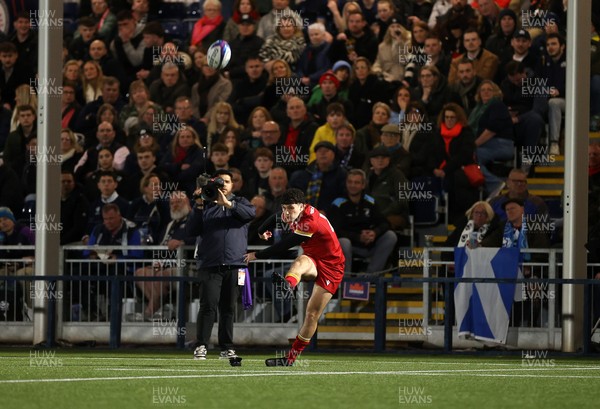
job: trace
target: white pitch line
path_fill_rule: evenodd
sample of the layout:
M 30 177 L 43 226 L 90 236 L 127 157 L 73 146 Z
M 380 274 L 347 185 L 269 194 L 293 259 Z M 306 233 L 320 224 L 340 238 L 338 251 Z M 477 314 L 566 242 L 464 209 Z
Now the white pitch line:
M 514 363 L 496 363 L 469 361 L 413 361 L 409 360 L 397 361 L 350 360 L 338 359 L 327 360 L 319 359 L 307 359 L 311 362 L 320 363 L 331 363 L 338 364 L 347 362 L 352 363 L 359 363 L 396 364 L 453 365 L 462 365 L 501 366 L 512 366 L 519 363 L 522 358 L 506 356 L 505 359 L 515 359 Z M 139 358 L 134 356 L 120 357 L 79 357 L 59 356 L 64 360 L 117 360 L 134 359 L 137 361 L 172 361 L 193 362 L 193 358 Z M 569 367 L 578 368 L 587 364 L 572 364 L 560 363 L 561 357 L 553 357 L 549 355 L 547 359 L 553 359 L 559 363 L 561 367 Z M 11 357 L 6 357 L 0 356 L 0 359 L 31 359 L 27 356 Z M 244 362 L 264 362 L 264 359 L 260 359 L 244 358 Z M 600 368 L 600 365 L 588 364 L 590 368 Z M 207 359 L 211 362 L 219 360 L 218 359 Z M 202 366 L 202 363 L 197 364 Z
M 37 383 L 81 382 L 94 381 L 112 381 L 135 380 L 162 379 L 189 379 L 212 378 L 239 377 L 274 376 L 327 376 L 331 375 L 335 376 L 342 375 L 381 375 L 388 376 L 393 375 L 432 376 L 443 376 L 453 372 L 443 371 L 378 371 L 374 372 L 362 371 L 340 372 L 302 372 L 293 370 L 289 372 L 276 371 L 277 372 L 218 374 L 192 375 L 147 376 L 111 377 L 89 378 L 38 379 L 10 380 L 0 380 L 0 384 Z M 462 373 L 468 376 L 505 377 L 555 378 L 600 379 L 600 376 L 570 375 L 506 374 Z

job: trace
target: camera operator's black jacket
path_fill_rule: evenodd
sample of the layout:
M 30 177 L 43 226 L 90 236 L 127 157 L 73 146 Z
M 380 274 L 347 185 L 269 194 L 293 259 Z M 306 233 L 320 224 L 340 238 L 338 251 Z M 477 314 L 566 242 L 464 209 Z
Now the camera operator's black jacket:
M 199 268 L 203 269 L 221 266 L 234 266 L 245 267 L 244 258 L 247 249 L 248 233 L 248 226 L 255 216 L 255 208 L 245 198 L 232 195 L 227 199 L 234 204 L 231 209 L 212 203 L 205 202 L 204 209 L 194 207 L 193 215 L 187 226 L 188 235 L 201 236 L 201 239 L 196 249 L 195 258 L 199 260 Z

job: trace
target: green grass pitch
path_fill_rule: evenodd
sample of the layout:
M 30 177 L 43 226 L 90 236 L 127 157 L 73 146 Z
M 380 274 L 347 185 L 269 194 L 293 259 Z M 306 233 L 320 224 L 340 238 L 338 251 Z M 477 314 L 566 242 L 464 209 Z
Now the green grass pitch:
M 541 355 L 523 359 L 519 356 L 504 357 L 442 356 L 391 354 L 332 354 L 304 353 L 296 366 L 289 368 L 266 368 L 263 360 L 274 355 L 257 354 L 250 351 L 240 354 L 243 358 L 242 367 L 231 367 L 228 360 L 217 360 L 217 353 L 210 350 L 207 361 L 194 361 L 189 351 L 173 352 L 143 350 L 95 351 L 2 349 L 0 353 L 0 409 L 51 408 L 108 408 L 113 409 L 158 408 L 285 408 L 369 408 L 597 408 L 600 385 L 600 360 L 588 358 L 563 358 Z

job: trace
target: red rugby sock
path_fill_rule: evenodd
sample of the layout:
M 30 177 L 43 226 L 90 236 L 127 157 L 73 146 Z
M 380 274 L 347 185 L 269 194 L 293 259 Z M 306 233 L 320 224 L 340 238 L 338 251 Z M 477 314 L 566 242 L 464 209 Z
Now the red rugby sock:
M 298 335 L 292 345 L 292 347 L 289 352 L 287 358 L 289 364 L 293 363 L 302 352 L 305 348 L 310 343 L 310 339 L 306 339 Z

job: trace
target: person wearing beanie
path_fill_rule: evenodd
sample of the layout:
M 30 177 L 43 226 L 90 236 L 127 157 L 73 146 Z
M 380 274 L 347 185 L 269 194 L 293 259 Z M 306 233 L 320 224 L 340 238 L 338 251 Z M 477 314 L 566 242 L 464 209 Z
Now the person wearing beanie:
M 495 32 L 487 38 L 484 48 L 489 51 L 498 56 L 501 61 L 505 61 L 512 55 L 513 51 L 511 46 L 511 42 L 513 35 L 517 29 L 517 17 L 514 11 L 510 9 L 502 9 L 498 16 L 498 23 Z
M 340 81 L 336 75 L 331 69 L 322 74 L 319 80 L 319 85 L 313 88 L 311 97 L 307 105 L 308 110 L 314 117 L 316 122 L 320 125 L 324 125 L 327 120 L 327 107 L 332 103 L 342 103 L 347 118 L 353 107 L 349 100 L 339 95 L 338 90 L 340 85 Z

